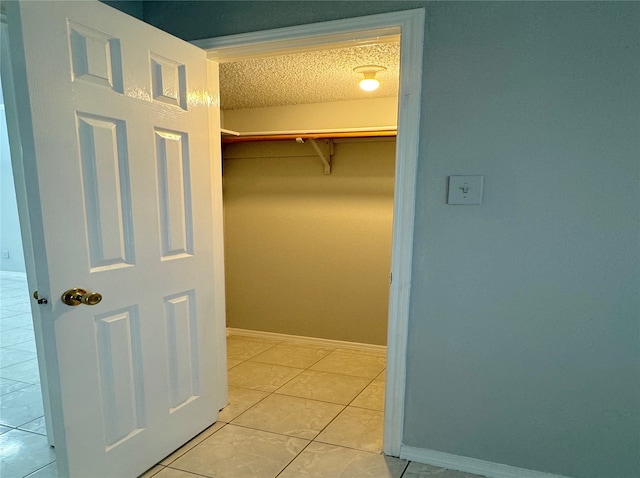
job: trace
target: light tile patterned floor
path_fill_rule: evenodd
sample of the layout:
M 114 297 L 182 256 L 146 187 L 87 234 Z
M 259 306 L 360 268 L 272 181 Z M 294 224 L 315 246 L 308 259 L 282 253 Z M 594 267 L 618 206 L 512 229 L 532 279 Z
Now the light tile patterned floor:
M 30 308 L 30 298 L 25 273 L 0 271 L 0 476 L 21 478 L 25 476 L 40 478 L 51 477 L 51 471 L 55 472 L 55 465 L 49 466 L 55 459 L 54 453 L 48 445 L 44 423 L 42 400 Z
M 219 421 L 141 476 L 160 478 L 235 477 L 258 478 L 337 478 L 341 477 L 406 478 L 432 477 L 443 478 L 474 478 L 470 475 L 381 455 L 384 395 L 385 359 L 381 353 L 236 336 L 228 337 L 229 405 L 220 413 Z M 0 477 L 56 478 L 55 456 L 47 443 L 29 303 L 30 299 L 24 274 L 0 272 Z
M 228 341 L 229 405 L 221 412 L 217 423 L 147 472 L 143 477 L 168 478 L 224 477 L 235 478 L 350 478 L 357 477 L 386 478 L 480 478 L 472 475 L 385 456 L 381 453 L 384 397 L 385 357 L 381 353 L 330 347 L 237 336 L 229 336 Z

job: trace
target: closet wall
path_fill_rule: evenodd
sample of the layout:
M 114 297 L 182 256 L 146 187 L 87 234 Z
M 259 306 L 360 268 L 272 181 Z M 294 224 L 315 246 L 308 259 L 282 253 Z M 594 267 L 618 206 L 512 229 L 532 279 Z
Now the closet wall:
M 386 337 L 395 157 L 395 140 L 390 138 L 334 140 L 333 173 L 324 176 L 322 165 L 311 145 L 287 141 L 228 144 L 223 148 L 227 307 L 227 322 L 230 327 L 375 344 L 386 344 Z

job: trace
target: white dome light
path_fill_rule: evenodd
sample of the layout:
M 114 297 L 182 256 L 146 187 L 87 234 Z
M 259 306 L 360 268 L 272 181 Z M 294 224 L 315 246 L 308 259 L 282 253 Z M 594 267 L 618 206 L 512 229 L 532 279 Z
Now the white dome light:
M 374 78 L 363 78 L 359 83 L 360 88 L 365 91 L 372 91 L 377 90 L 380 84 L 379 80 L 378 80 Z
M 380 84 L 379 80 L 375 78 L 376 73 L 386 70 L 386 68 L 382 66 L 376 65 L 366 65 L 364 66 L 356 67 L 353 71 L 357 73 L 362 73 L 364 77 L 359 83 L 360 88 L 365 91 L 373 91 L 377 89 Z

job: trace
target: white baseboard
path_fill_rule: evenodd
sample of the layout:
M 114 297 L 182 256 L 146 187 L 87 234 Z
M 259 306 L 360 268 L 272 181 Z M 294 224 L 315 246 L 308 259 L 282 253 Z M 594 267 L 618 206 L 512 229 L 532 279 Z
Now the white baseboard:
M 386 346 L 351 342 L 320 338 L 300 336 L 244 329 L 232 328 L 227 327 L 227 336 L 241 336 L 249 338 L 267 339 L 282 342 L 294 342 L 326 347 L 344 349 L 354 349 L 366 353 L 366 352 L 379 354 L 380 353 L 386 353 Z
M 564 476 L 526 469 L 486 461 L 432 450 L 417 448 L 401 445 L 400 458 L 417 462 L 492 478 L 569 478 Z

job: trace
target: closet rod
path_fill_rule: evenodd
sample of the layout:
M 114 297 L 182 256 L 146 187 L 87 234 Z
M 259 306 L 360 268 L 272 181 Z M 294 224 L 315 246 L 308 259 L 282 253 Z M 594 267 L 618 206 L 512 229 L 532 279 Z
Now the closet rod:
M 245 142 L 268 141 L 273 141 L 296 140 L 297 138 L 308 139 L 325 139 L 348 138 L 390 137 L 398 135 L 396 130 L 379 130 L 377 131 L 362 131 L 344 132 L 322 133 L 286 134 L 234 136 L 221 136 L 222 143 L 236 143 Z

